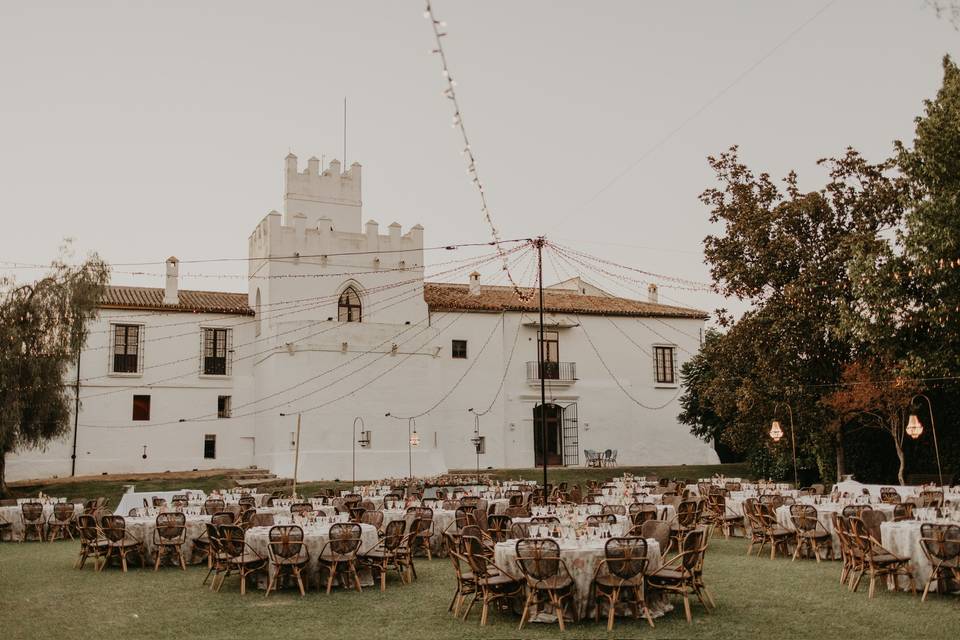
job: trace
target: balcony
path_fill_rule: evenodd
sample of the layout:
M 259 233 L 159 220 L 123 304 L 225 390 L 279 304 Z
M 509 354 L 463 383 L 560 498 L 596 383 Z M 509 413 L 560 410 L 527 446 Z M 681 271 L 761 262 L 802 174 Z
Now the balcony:
M 527 375 L 527 381 L 531 384 L 539 384 L 541 379 L 545 380 L 547 384 L 554 385 L 569 385 L 577 380 L 575 362 L 544 362 L 541 364 L 535 361 L 529 361 L 526 363 Z

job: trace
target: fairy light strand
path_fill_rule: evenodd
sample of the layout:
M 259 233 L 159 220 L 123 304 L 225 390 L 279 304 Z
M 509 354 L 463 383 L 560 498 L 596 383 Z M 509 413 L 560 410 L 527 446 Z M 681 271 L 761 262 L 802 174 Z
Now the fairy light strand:
M 431 53 L 439 57 L 441 64 L 441 72 L 447 85 L 441 94 L 451 102 L 453 109 L 452 126 L 459 131 L 464 147 L 462 153 L 466 161 L 468 175 L 479 196 L 483 216 L 490 229 L 494 244 L 502 260 L 502 267 L 517 297 L 522 301 L 529 301 L 533 295 L 531 291 L 524 292 L 514 279 L 510 271 L 508 261 L 501 246 L 502 242 L 499 231 L 494 223 L 488 204 L 485 189 L 478 172 L 476 159 L 465 126 L 461 108 L 455 90 L 456 83 L 451 74 L 441 38 L 447 35 L 445 31 L 446 23 L 436 18 L 430 0 L 426 0 L 424 17 L 430 21 L 435 43 Z

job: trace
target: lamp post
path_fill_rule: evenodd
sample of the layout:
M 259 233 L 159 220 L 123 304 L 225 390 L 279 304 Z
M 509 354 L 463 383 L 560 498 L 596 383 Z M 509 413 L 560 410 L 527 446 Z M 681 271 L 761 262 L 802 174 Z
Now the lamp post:
M 783 404 L 788 410 L 791 440 L 794 477 L 794 488 L 799 488 L 796 458 L 795 435 L 795 431 L 792 410 L 789 403 L 781 403 L 777 402 L 774 407 L 774 413 L 776 413 L 777 407 Z M 772 440 L 776 443 L 783 437 L 784 433 L 779 421 L 775 418 L 772 422 L 769 434 Z
M 292 497 L 296 498 L 297 494 L 296 493 L 298 470 L 300 444 L 301 422 L 301 415 L 298 411 L 297 418 L 295 441 L 294 466 L 292 489 Z M 291 414 L 280 413 L 281 418 Z
M 468 411 L 473 414 L 475 419 L 474 434 L 473 438 L 470 439 L 474 446 L 476 454 L 476 461 L 477 483 L 478 487 L 481 483 L 480 478 L 480 445 L 482 441 L 479 434 L 480 424 L 479 420 L 480 416 L 479 413 L 475 412 L 473 408 L 468 409 Z
M 364 421 L 362 417 L 358 416 L 353 420 L 352 443 L 352 484 L 355 489 L 356 483 L 356 476 L 355 472 L 356 468 L 356 446 L 357 442 L 356 431 L 357 423 L 359 422 L 361 429 L 361 434 L 365 429 Z M 350 491 L 354 491 L 353 487 Z
M 936 455 L 939 485 L 943 486 L 942 472 L 941 467 L 935 423 L 932 408 L 932 404 L 928 396 L 922 393 L 918 393 L 910 400 L 910 406 L 919 397 L 924 398 L 927 402 Z M 906 429 L 906 432 L 912 439 L 917 440 L 923 432 L 923 425 L 916 413 L 911 413 Z
M 408 424 L 408 485 L 412 484 L 413 477 L 412 470 L 412 447 L 418 447 L 420 443 L 420 437 L 416 430 L 415 421 L 414 417 L 407 418 Z M 384 417 L 391 417 L 400 420 L 403 418 L 396 416 L 392 416 L 391 412 L 387 412 Z

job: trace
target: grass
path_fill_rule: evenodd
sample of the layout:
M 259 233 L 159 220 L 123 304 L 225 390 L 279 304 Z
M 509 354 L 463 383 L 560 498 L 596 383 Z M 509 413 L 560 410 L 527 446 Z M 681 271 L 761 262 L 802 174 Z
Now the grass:
M 9 486 L 11 497 L 26 497 L 35 496 L 41 491 L 50 495 L 71 498 L 82 498 L 107 497 L 112 505 L 118 504 L 124 485 L 134 484 L 137 491 L 165 491 L 181 489 L 198 489 L 208 492 L 213 489 L 230 487 L 234 482 L 223 475 L 198 474 L 188 478 L 174 473 L 174 477 L 165 477 L 163 473 L 148 477 L 134 477 L 119 474 L 103 478 L 94 477 L 71 481 L 64 479 L 48 482 L 15 483 Z M 549 468 L 549 482 L 556 484 L 563 482 L 585 485 L 587 480 L 599 480 L 626 472 L 641 476 L 679 477 L 695 481 L 699 478 L 719 473 L 731 477 L 749 477 L 747 464 L 726 464 L 720 465 L 624 467 L 600 469 L 576 468 Z M 542 480 L 542 468 L 484 470 L 480 472 L 496 479 L 519 479 Z M 322 488 L 348 489 L 350 482 L 325 481 L 298 483 L 298 494 L 310 495 Z M 475 470 L 465 469 L 453 472 L 472 476 Z M 289 482 L 283 489 L 288 492 L 292 489 Z
M 220 593 L 212 593 L 201 585 L 204 569 L 192 566 L 186 573 L 169 567 L 157 573 L 136 569 L 125 575 L 113 567 L 99 574 L 72 569 L 77 543 L 0 543 L 0 628 L 5 639 L 68 637 L 78 640 L 107 637 L 148 639 L 176 637 L 235 638 L 378 638 L 431 640 L 435 638 L 554 638 L 559 636 L 556 625 L 533 625 L 517 632 L 517 617 L 491 614 L 492 626 L 480 629 L 476 612 L 466 623 L 455 620 L 446 612 L 454 579 L 448 560 L 418 561 L 419 581 L 404 587 L 391 575 L 387 591 L 337 592 L 328 596 L 312 591 L 303 599 L 291 589 L 266 598 L 256 592 L 240 597 L 236 579 L 229 579 Z M 838 585 L 839 563 L 759 559 L 744 556 L 744 540 L 714 539 L 708 552 L 704 576 L 719 606 L 711 615 L 694 605 L 694 624 L 686 624 L 681 607 L 657 621 L 656 630 L 643 623 L 620 619 L 611 634 L 594 622 L 574 624 L 563 637 L 580 638 L 840 638 L 847 640 L 913 637 L 956 639 L 960 633 L 960 611 L 957 599 L 932 596 L 925 604 L 909 594 L 880 592 L 874 600 L 868 600 L 864 588 L 853 594 Z

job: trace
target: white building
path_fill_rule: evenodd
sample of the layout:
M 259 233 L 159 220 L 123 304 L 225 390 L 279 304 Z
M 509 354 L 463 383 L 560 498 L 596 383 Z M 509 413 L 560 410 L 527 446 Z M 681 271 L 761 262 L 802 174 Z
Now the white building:
M 287 156 L 283 213 L 271 212 L 257 224 L 249 238 L 249 287 L 246 294 L 179 290 L 177 258 L 168 258 L 165 288 L 110 287 L 80 361 L 81 406 L 78 429 L 43 450 L 29 450 L 7 457 L 8 480 L 69 475 L 76 436 L 76 473 L 85 474 L 257 466 L 287 477 L 293 473 L 296 415 L 301 412 L 300 479 L 351 478 L 355 417 L 361 417 L 369 443 L 355 447 L 357 479 L 423 475 L 476 465 L 473 410 L 480 413 L 481 467 L 529 467 L 542 461 L 543 447 L 533 416 L 540 403 L 540 372 L 547 378 L 547 455 L 549 464 L 583 465 L 585 449 L 617 449 L 619 465 L 717 463 L 716 453 L 677 422 L 680 364 L 698 350 L 706 313 L 658 303 L 655 286 L 646 302 L 615 297 L 575 277 L 545 290 L 544 371 L 537 367 L 538 321 L 536 300 L 520 301 L 511 287 L 481 284 L 476 273 L 464 284 L 424 282 L 424 230 L 418 224 L 405 232 L 394 222 L 382 234 L 377 221 L 362 223 L 361 166 L 355 163 L 344 173 L 336 159 L 324 171 L 315 157 L 301 173 L 294 155 Z M 416 429 L 420 446 L 409 447 L 408 429 Z

